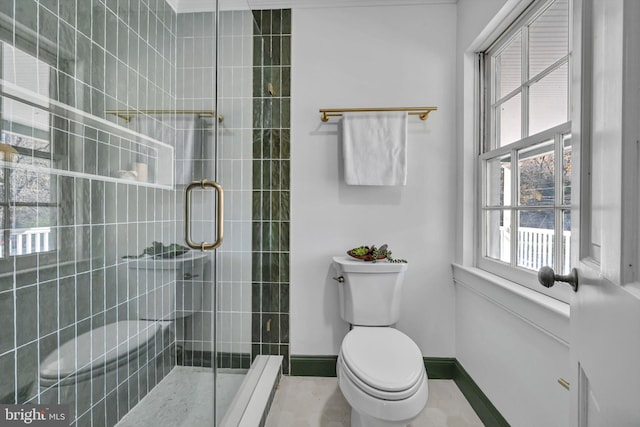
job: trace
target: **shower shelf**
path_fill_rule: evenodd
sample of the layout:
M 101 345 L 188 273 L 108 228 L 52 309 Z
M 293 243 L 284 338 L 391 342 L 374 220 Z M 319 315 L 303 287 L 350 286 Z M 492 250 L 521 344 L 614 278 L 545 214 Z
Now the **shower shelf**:
M 176 269 L 180 264 L 193 262 L 210 256 L 210 254 L 192 250 L 183 255 L 172 258 L 162 258 L 146 257 L 135 259 L 129 259 L 128 262 L 130 266 L 134 266 L 147 268 L 152 267 L 165 270 L 172 269 Z
M 107 181 L 124 182 L 139 185 L 166 188 L 172 188 L 174 183 L 174 148 L 168 144 L 136 132 L 111 121 L 98 117 L 20 87 L 0 79 L 1 89 L 0 94 L 5 100 L 6 108 L 13 108 L 9 124 L 2 127 L 8 138 L 25 139 L 23 128 L 31 129 L 35 133 L 39 133 L 38 140 L 50 143 L 45 147 L 51 154 L 51 167 L 31 166 L 20 163 L 1 162 L 14 168 L 40 171 L 53 169 L 59 174 L 93 178 L 98 177 Z M 126 179 L 121 175 L 133 176 L 136 169 L 147 172 L 147 180 Z M 29 158 L 28 149 L 17 147 L 19 152 Z

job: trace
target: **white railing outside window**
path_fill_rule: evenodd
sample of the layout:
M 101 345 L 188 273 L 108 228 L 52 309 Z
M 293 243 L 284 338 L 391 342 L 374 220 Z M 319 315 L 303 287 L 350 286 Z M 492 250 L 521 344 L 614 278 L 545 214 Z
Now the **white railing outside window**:
M 9 246 L 9 256 L 17 256 L 35 253 L 50 251 L 55 249 L 55 241 L 51 227 L 36 227 L 25 229 L 12 229 L 11 232 Z M 0 245 L 0 258 L 6 257 L 4 243 Z
M 516 253 L 518 266 L 537 271 L 544 266 L 552 266 L 557 265 L 554 261 L 554 230 L 548 229 L 522 227 L 518 229 L 518 233 Z M 571 231 L 563 231 L 562 236 L 563 237 L 562 248 L 563 261 L 561 265 L 569 267 L 570 263 L 570 243 Z M 500 234 L 501 254 L 510 250 L 511 231 L 509 226 L 508 227 L 500 227 Z

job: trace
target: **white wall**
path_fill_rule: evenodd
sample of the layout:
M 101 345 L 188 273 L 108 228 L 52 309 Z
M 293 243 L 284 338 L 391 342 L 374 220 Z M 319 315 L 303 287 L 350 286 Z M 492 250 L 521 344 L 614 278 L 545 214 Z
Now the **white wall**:
M 471 269 L 456 267 L 454 276 L 456 281 L 456 358 L 511 426 L 538 427 L 563 427 L 569 425 L 569 392 L 557 383 L 559 378 L 570 379 L 569 358 L 569 309 L 565 304 L 531 290 Z
M 450 267 L 454 255 L 455 187 L 455 90 L 456 6 L 452 4 L 419 6 L 320 8 L 292 9 L 292 62 L 291 269 L 291 355 L 336 355 L 348 325 L 339 318 L 337 289 L 330 258 L 362 244 L 389 244 L 394 256 L 409 259 L 401 320 L 396 326 L 415 340 L 425 356 L 454 356 L 454 292 Z M 425 123 L 412 116 L 409 121 L 409 143 L 408 182 L 406 187 L 353 187 L 344 184 L 337 121 L 320 122 L 318 108 L 381 107 L 387 106 L 438 106 Z
M 457 197 L 456 258 L 457 262 L 471 263 L 473 259 L 473 239 L 475 227 L 473 212 L 475 208 L 475 200 L 474 171 L 476 147 L 475 130 L 475 115 L 474 102 L 476 97 L 475 82 L 475 60 L 473 51 L 469 52 L 470 46 L 503 6 L 507 0 L 485 0 L 481 2 L 474 0 L 459 0 L 457 7 L 456 100 L 457 117 L 456 124 L 457 148 L 457 167 L 460 172 L 467 171 L 467 175 L 460 173 L 456 174 L 457 182 Z
M 569 392 L 556 383 L 559 377 L 569 378 L 569 309 L 567 305 L 520 286 L 466 269 L 456 268 L 456 321 L 456 358 L 509 423 L 514 426 L 569 426 Z M 473 267 L 474 245 L 475 176 L 476 144 L 474 137 L 474 62 L 473 53 L 491 33 L 500 32 L 502 18 L 508 16 L 508 12 L 522 8 L 526 1 L 510 0 L 458 0 L 457 89 L 458 180 L 457 193 L 457 217 L 456 261 L 468 267 Z

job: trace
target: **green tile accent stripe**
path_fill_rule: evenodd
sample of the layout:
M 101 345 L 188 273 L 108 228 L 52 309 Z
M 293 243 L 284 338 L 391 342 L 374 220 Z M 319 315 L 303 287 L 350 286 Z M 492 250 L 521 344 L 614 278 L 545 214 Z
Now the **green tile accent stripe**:
M 217 352 L 217 367 L 230 367 L 233 369 L 249 369 L 251 364 L 251 355 L 248 353 L 237 353 L 221 352 Z
M 509 427 L 509 423 L 503 417 L 462 366 L 455 358 L 445 358 L 423 357 L 429 379 L 450 379 L 454 381 L 481 420 L 485 425 L 495 427 Z M 311 356 L 291 355 L 290 360 L 290 375 L 296 376 L 336 377 L 336 370 L 337 356 Z
M 291 11 L 287 9 L 279 10 L 253 10 L 254 25 L 253 68 L 252 204 L 252 359 L 259 355 L 284 355 L 283 373 L 289 373 L 289 290 L 290 152 L 290 66 Z
M 213 355 L 212 351 L 187 350 L 178 345 L 177 352 L 177 356 L 176 365 L 181 366 L 212 367 Z M 216 352 L 216 366 L 219 368 L 244 369 L 249 369 L 251 365 L 251 354 L 247 353 Z

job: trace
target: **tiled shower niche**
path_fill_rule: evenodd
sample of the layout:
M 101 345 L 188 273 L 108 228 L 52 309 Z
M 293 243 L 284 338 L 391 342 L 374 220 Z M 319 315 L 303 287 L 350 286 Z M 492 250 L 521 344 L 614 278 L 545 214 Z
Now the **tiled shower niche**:
M 138 133 L 133 133 L 79 110 L 72 109 L 65 105 L 36 94 L 38 82 L 25 82 L 25 77 L 5 76 L 11 79 L 3 81 L 2 118 L 2 142 L 13 147 L 17 152 L 0 154 L 0 158 L 20 167 L 31 168 L 43 167 L 82 174 L 163 185 L 169 188 L 173 185 L 173 166 L 174 150 L 172 146 Z M 50 67 L 27 54 L 5 43 L 0 43 L 2 55 L 2 70 L 12 70 L 32 63 L 39 68 L 39 73 L 50 74 Z

